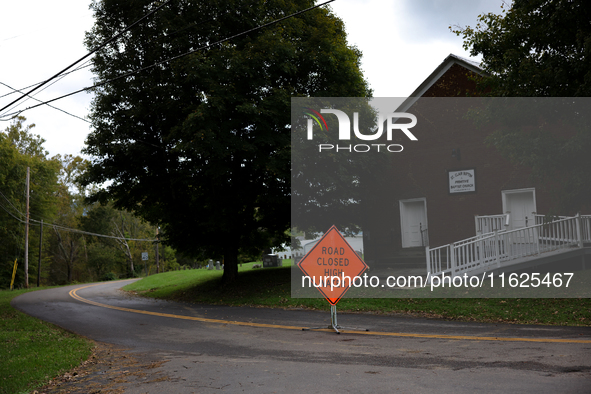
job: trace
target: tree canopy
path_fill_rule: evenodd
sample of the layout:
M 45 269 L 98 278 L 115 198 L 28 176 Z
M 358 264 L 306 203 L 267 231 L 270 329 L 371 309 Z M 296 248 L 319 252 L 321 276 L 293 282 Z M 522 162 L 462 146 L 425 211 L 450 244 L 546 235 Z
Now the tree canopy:
M 85 152 L 95 158 L 82 179 L 85 184 L 109 184 L 92 196 L 97 200 L 114 199 L 116 206 L 134 211 L 150 222 L 162 224 L 165 238 L 179 250 L 195 256 L 207 252 L 213 258 L 222 255 L 225 261 L 224 282 L 230 282 L 237 275 L 237 253 L 259 250 L 287 241 L 290 218 L 290 98 L 296 96 L 369 96 L 370 92 L 360 69 L 361 52 L 348 44 L 343 23 L 327 8 L 316 8 L 260 30 L 256 27 L 314 6 L 313 0 L 188 1 L 173 1 L 144 23 L 127 32 L 121 40 L 97 52 L 93 62 L 96 81 L 103 84 L 96 92 L 91 114 L 94 130 L 88 137 Z M 87 34 L 86 43 L 90 49 L 147 13 L 154 4 L 150 1 L 102 0 L 91 3 L 96 19 L 95 27 Z M 231 40 L 218 45 L 210 45 L 234 35 Z M 114 79 L 127 72 L 138 70 L 128 77 Z M 186 56 L 179 56 L 206 47 Z M 156 67 L 140 70 L 158 63 Z
M 59 161 L 48 157 L 42 146 L 44 140 L 38 135 L 32 133 L 35 124 L 25 125 L 26 119 L 18 116 L 0 135 L 0 240 L 0 288 L 9 286 L 11 279 L 14 262 L 17 258 L 19 263 L 16 280 L 17 284 L 24 276 L 23 262 L 24 250 L 25 192 L 26 167 L 30 167 L 30 216 L 45 218 L 50 220 L 55 217 L 57 201 L 57 179 L 60 167 Z M 29 238 L 29 246 L 38 243 L 38 232 L 32 231 Z M 30 248 L 30 262 L 39 257 L 36 248 Z M 36 274 L 36 267 L 32 264 L 30 272 Z
M 476 26 L 454 29 L 455 34 L 463 36 L 464 47 L 473 56 L 482 55 L 482 66 L 487 75 L 479 83 L 482 92 L 492 96 L 545 97 L 591 96 L 591 4 L 584 0 L 515 0 L 510 8 L 499 14 L 489 13 L 480 15 Z
M 480 15 L 476 27 L 458 28 L 452 31 L 464 38 L 464 46 L 472 56 L 482 55 L 482 67 L 486 73 L 478 80 L 479 94 L 496 97 L 591 97 L 591 3 L 583 0 L 515 0 L 510 8 L 498 14 L 491 13 Z M 587 122 L 581 122 L 577 113 L 581 107 L 583 99 L 569 106 L 564 103 L 548 110 L 554 111 L 567 124 L 571 131 L 564 133 L 560 125 L 542 126 L 534 130 L 509 129 L 499 130 L 488 138 L 489 143 L 497 147 L 502 154 L 515 162 L 532 168 L 533 175 L 552 184 L 556 199 L 556 208 L 562 212 L 572 212 L 591 207 L 589 173 L 591 169 L 591 131 Z

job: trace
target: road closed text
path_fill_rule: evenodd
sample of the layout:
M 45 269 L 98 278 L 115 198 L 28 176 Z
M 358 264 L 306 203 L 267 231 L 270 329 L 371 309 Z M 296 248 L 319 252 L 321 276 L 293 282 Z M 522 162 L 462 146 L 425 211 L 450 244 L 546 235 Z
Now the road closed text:
M 316 265 L 324 267 L 324 276 L 339 276 L 344 275 L 343 267 L 348 267 L 350 263 L 349 258 L 345 257 L 346 252 L 345 248 L 341 247 L 321 247 L 321 254 L 316 260 Z

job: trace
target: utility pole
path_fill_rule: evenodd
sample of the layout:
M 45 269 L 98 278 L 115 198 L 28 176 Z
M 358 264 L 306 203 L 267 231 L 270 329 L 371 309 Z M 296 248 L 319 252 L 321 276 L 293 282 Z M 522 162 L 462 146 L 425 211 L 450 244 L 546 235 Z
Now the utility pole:
M 29 227 L 29 199 L 30 189 L 29 191 L 30 185 L 30 169 L 31 168 L 27 167 L 26 180 L 26 214 L 25 231 L 24 266 L 25 288 L 29 288 L 28 265 L 28 249 Z
M 159 272 L 159 232 L 159 226 L 157 226 L 156 231 L 156 252 L 155 257 L 157 268 L 157 275 Z
M 37 270 L 37 287 L 40 287 L 40 273 L 41 267 L 42 249 L 43 229 L 43 220 L 41 220 L 40 232 L 39 249 L 38 269 Z

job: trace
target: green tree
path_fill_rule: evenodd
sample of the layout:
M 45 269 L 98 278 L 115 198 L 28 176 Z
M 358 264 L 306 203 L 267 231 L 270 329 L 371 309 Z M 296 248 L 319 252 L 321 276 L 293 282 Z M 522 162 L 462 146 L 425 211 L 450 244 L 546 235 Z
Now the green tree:
M 17 150 L 17 151 L 26 156 L 42 158 L 47 158 L 48 152 L 42 147 L 45 140 L 38 135 L 33 134 L 31 130 L 35 127 L 35 124 L 24 125 L 26 118 L 22 116 L 18 116 L 13 119 L 13 123 L 9 125 L 5 131 L 9 139 Z
M 24 277 L 24 239 L 25 203 L 25 183 L 27 166 L 30 168 L 30 219 L 38 219 L 52 220 L 56 214 L 58 182 L 57 181 L 60 165 L 59 161 L 48 157 L 42 146 L 44 141 L 40 136 L 32 133 L 33 125 L 25 125 L 26 119 L 18 116 L 0 135 L 0 240 L 0 282 L 0 288 L 9 286 L 14 260 L 18 258 L 19 264 L 16 284 L 21 284 Z M 38 248 L 39 240 L 39 227 L 36 222 L 31 222 L 29 237 L 29 283 L 33 283 L 37 273 Z
M 56 193 L 57 201 L 57 214 L 52 223 L 65 228 L 47 226 L 46 242 L 51 260 L 48 280 L 52 283 L 69 283 L 75 280 L 91 279 L 84 268 L 89 260 L 84 236 L 68 229 L 78 229 L 80 225 L 79 220 L 85 210 L 83 191 L 75 180 L 76 176 L 82 172 L 89 162 L 79 156 L 67 155 L 62 156 L 58 154 L 53 159 L 60 161 L 60 171 L 58 179 L 59 186 Z
M 115 209 L 112 203 L 105 204 L 95 203 L 85 207 L 84 214 L 80 216 L 80 229 L 88 233 L 104 235 L 107 237 L 84 234 L 85 246 L 87 250 L 87 268 L 92 271 L 97 279 L 104 278 L 110 271 L 121 277 L 133 277 L 141 267 L 133 265 L 141 261 L 140 254 L 146 248 L 151 248 L 151 242 L 130 241 L 125 238 L 146 239 L 153 238 L 152 229 L 147 223 L 128 212 Z
M 116 206 L 136 212 L 150 222 L 160 224 L 169 243 L 179 251 L 197 257 L 204 253 L 225 258 L 224 283 L 229 283 L 237 276 L 239 250 L 262 249 L 285 242 L 290 220 L 290 98 L 296 96 L 369 96 L 370 92 L 360 70 L 360 51 L 348 45 L 342 21 L 326 8 L 317 8 L 281 22 L 146 70 L 114 80 L 124 73 L 142 68 L 238 34 L 312 6 L 313 0 L 252 0 L 248 1 L 222 0 L 218 1 L 180 1 L 172 3 L 129 32 L 119 41 L 98 52 L 93 59 L 97 82 L 105 83 L 96 92 L 91 114 L 94 130 L 88 137 L 85 152 L 95 158 L 83 178 L 83 185 L 111 183 L 92 195 L 95 200 L 114 199 Z M 151 1 L 93 0 L 96 23 L 86 38 L 87 47 L 92 48 L 142 16 L 153 6 Z
M 116 240 L 112 238 L 85 235 L 85 244 L 87 256 L 87 267 L 93 274 L 95 278 L 100 280 L 106 278 L 111 272 L 117 276 L 128 277 L 127 261 L 117 246 Z M 85 206 L 85 212 L 80 218 L 80 229 L 93 234 L 112 235 L 113 230 L 112 225 L 113 221 L 117 219 L 117 212 L 112 206 L 112 204 L 102 204 L 96 203 Z
M 479 94 L 498 97 L 591 97 L 591 3 L 583 0 L 515 0 L 510 8 L 499 14 L 491 13 L 480 15 L 476 27 L 459 28 L 452 31 L 464 38 L 464 46 L 472 56 L 482 55 L 482 67 L 485 73 L 478 81 Z M 580 110 L 580 103 L 573 107 L 562 106 L 562 118 L 574 131 L 570 133 L 560 132 L 563 127 L 559 125 L 553 129 L 542 125 L 537 130 L 503 129 L 489 136 L 488 142 L 497 147 L 502 154 L 515 162 L 532 168 L 534 176 L 554 184 L 557 208 L 573 212 L 589 206 L 589 196 L 591 189 L 588 174 L 591 169 L 591 131 L 587 122 L 582 122 L 576 111 Z M 558 107 L 550 109 L 558 114 Z
M 479 15 L 476 27 L 459 28 L 452 31 L 464 38 L 464 47 L 473 56 L 482 55 L 482 67 L 487 75 L 478 83 L 482 93 L 497 97 L 544 97 L 591 96 L 591 4 L 583 0 L 515 0 L 510 8 L 499 14 L 490 13 Z
M 70 192 L 72 194 L 78 198 L 82 199 L 84 197 L 85 191 L 81 184 L 77 180 L 90 164 L 88 160 L 81 157 L 68 154 L 62 156 L 58 154 L 54 158 L 62 163 L 59 179 L 60 184 L 64 185 Z

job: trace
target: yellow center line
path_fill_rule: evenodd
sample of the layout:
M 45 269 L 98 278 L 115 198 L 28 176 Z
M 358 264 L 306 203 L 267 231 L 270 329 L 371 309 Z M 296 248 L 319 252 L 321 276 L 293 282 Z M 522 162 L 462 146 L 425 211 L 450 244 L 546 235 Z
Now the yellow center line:
M 222 324 L 263 328 L 272 328 L 294 330 L 302 331 L 303 327 L 299 326 L 295 326 L 236 321 L 198 317 L 180 315 L 148 311 L 115 306 L 100 303 L 86 299 L 77 294 L 77 291 L 105 283 L 97 283 L 76 288 L 71 290 L 68 294 L 73 298 L 82 302 L 100 307 L 140 314 L 187 320 L 209 323 Z M 461 335 L 426 334 L 404 333 L 349 330 L 340 330 L 342 332 L 367 335 L 382 336 L 422 338 L 460 340 L 495 341 L 520 342 L 564 343 L 579 343 L 590 344 L 591 340 L 564 339 L 548 338 L 528 338 L 506 337 L 469 336 Z M 331 329 L 327 328 L 325 329 L 316 329 L 313 331 L 335 332 Z

